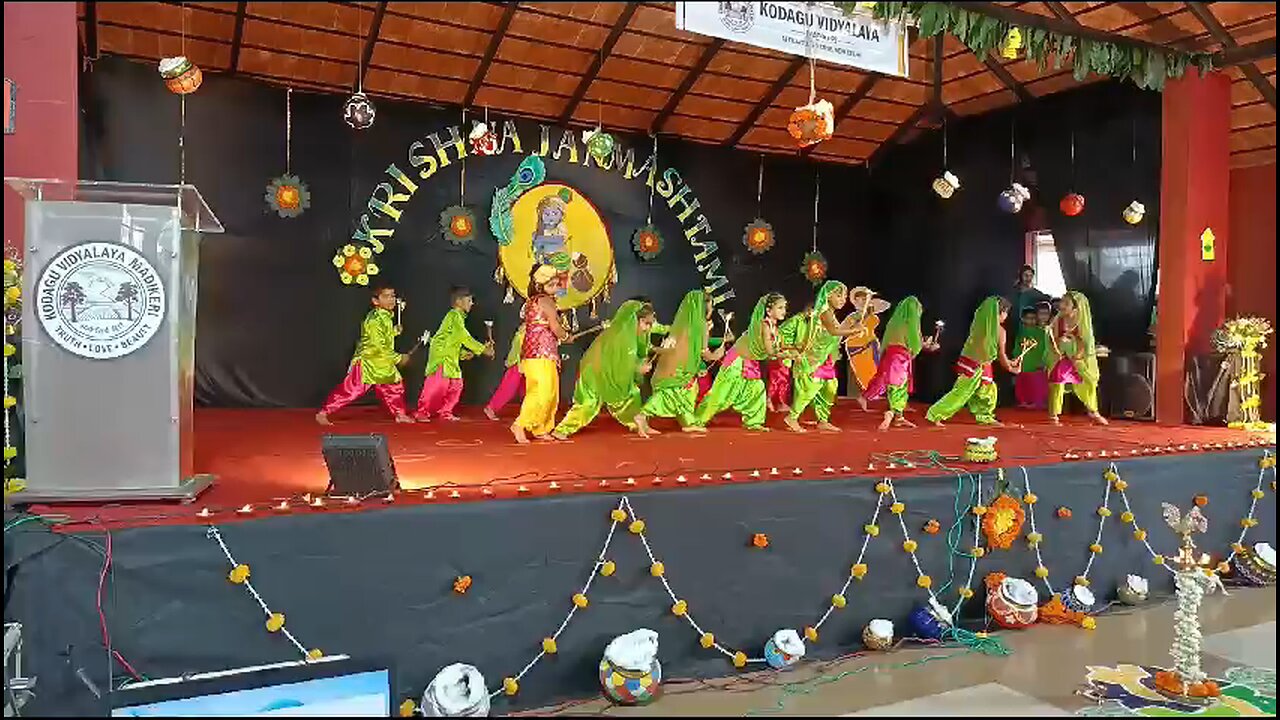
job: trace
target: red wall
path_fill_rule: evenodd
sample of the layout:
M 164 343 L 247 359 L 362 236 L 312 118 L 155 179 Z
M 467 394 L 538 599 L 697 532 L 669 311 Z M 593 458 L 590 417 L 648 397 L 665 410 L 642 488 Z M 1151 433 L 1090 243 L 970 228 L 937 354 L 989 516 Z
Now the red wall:
M 18 85 L 15 134 L 3 136 L 3 170 L 6 177 L 50 178 L 76 180 L 78 175 L 78 65 L 80 56 L 75 2 L 4 2 L 3 7 L 4 29 L 4 75 Z M 4 189 L 4 245 L 21 247 L 22 223 L 21 200 L 14 192 Z
M 1276 265 L 1276 164 L 1234 169 L 1229 175 L 1231 244 L 1228 256 L 1228 311 L 1230 315 L 1255 315 L 1267 318 L 1275 328 L 1277 322 Z M 1262 390 L 1264 420 L 1276 420 L 1276 349 L 1277 337 L 1273 334 L 1263 360 L 1265 377 Z

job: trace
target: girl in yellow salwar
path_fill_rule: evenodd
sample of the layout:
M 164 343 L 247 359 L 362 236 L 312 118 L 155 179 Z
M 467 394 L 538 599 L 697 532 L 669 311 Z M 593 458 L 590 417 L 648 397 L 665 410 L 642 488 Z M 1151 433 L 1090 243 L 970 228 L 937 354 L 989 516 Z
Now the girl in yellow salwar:
M 684 432 L 701 433 L 706 429 L 696 424 L 694 414 L 696 409 L 698 390 L 697 378 L 702 362 L 717 362 L 725 355 L 725 345 L 714 351 L 709 349 L 711 306 L 704 291 L 696 290 L 686 294 L 679 307 L 667 336 L 667 342 L 659 350 L 651 385 L 653 393 L 643 407 L 643 417 L 677 418 Z
M 609 324 L 591 344 L 581 360 L 573 397 L 573 405 L 553 432 L 554 438 L 564 440 L 593 421 L 603 406 L 623 425 L 644 437 L 657 433 L 651 431 L 643 414 L 639 379 L 652 368 L 648 356 L 650 345 L 650 332 L 655 319 L 653 308 L 639 301 L 629 300 L 621 305 Z
M 777 293 L 768 293 L 755 304 L 747 331 L 740 337 L 723 359 L 710 391 L 699 405 L 694 415 L 694 424 L 703 428 L 717 413 L 731 408 L 740 414 L 745 428 L 754 431 L 765 431 L 766 409 L 766 388 L 760 366 L 760 361 L 778 359 L 779 351 L 777 324 L 786 317 L 786 298 Z
M 1071 291 L 1061 299 L 1058 316 L 1051 322 L 1046 334 L 1049 341 L 1048 353 L 1049 381 L 1048 403 L 1050 418 L 1054 425 L 1060 424 L 1059 416 L 1062 410 L 1066 387 L 1070 385 L 1073 392 L 1085 407 L 1090 417 L 1098 424 L 1107 425 L 1107 421 L 1097 410 L 1097 388 L 1099 373 L 1089 300 L 1079 291 Z
M 793 364 L 792 375 L 794 389 L 792 406 L 784 422 L 791 431 L 800 433 L 807 432 L 799 423 L 800 415 L 812 405 L 820 430 L 840 431 L 829 422 L 836 398 L 838 384 L 835 363 L 839 356 L 842 338 L 862 332 L 859 327 L 846 327 L 835 320 L 835 312 L 844 307 L 848 298 L 847 286 L 837 281 L 827 281 L 819 288 L 814 304 L 814 310 L 807 325 L 802 330 L 798 342 L 801 349 Z M 859 395 L 858 401 L 865 411 L 867 401 Z
M 519 415 L 509 429 L 519 444 L 528 444 L 527 432 L 539 439 L 551 439 L 559 400 L 560 343 L 569 336 L 560 323 L 554 294 L 559 290 L 559 271 L 552 265 L 536 265 L 532 272 L 522 315 L 525 331 L 521 346 L 519 367 L 525 379 L 525 392 Z

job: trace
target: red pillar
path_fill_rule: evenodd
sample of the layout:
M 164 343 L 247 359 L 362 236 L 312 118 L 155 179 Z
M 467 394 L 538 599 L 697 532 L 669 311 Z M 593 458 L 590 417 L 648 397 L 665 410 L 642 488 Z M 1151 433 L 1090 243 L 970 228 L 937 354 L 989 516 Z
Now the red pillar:
M 1191 70 L 1181 79 L 1168 82 L 1163 93 L 1162 162 L 1159 244 L 1160 281 L 1156 338 L 1157 348 L 1156 414 L 1158 422 L 1177 424 L 1184 422 L 1184 373 L 1189 357 L 1208 352 L 1211 333 L 1226 317 L 1229 193 L 1230 78 L 1221 73 L 1200 74 Z M 1207 227 L 1216 236 L 1215 259 L 1202 260 L 1200 237 Z
M 78 66 L 79 62 L 78 31 L 75 2 L 4 2 L 3 7 L 4 29 L 4 77 L 17 84 L 17 108 L 14 134 L 5 134 L 3 144 L 3 170 L 6 177 L 48 178 L 78 180 Z M 7 188 L 4 192 L 4 246 L 21 248 L 23 229 L 21 199 Z

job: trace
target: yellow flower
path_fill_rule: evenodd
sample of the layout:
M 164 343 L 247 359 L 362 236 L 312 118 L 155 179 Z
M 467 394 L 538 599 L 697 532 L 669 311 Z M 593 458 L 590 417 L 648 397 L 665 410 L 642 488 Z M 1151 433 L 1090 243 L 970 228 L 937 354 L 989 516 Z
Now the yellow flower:
M 905 508 L 905 504 L 900 502 L 894 502 L 890 507 L 890 511 L 894 514 L 900 514 L 904 512 Z
M 650 572 L 653 577 L 662 577 L 665 572 L 665 568 L 662 562 L 656 561 L 651 564 Z
M 17 401 L 16 397 L 12 396 L 6 395 L 3 400 L 4 408 L 6 409 L 14 407 L 16 405 Z
M 1111 516 L 1112 512 L 1110 509 L 1105 506 L 1100 506 L 1097 511 L 1098 515 L 1103 518 Z
M 637 519 L 630 523 L 628 528 L 631 533 L 636 534 L 640 534 L 644 532 L 645 528 L 645 521 Z
M 5 342 L 3 348 L 5 358 L 13 356 L 16 352 L 16 347 L 10 343 Z
M 972 598 L 974 594 L 973 590 L 966 586 L 962 586 L 958 588 L 958 594 L 961 598 L 966 599 Z
M 1114 480 L 1113 486 L 1116 491 L 1122 492 L 1127 489 L 1127 481 L 1120 479 Z
M 1103 552 L 1103 549 L 1101 545 L 1097 543 L 1094 543 L 1089 546 L 1090 553 L 1099 554 Z
M 878 536 L 879 532 L 879 527 L 874 524 L 868 524 L 864 526 L 864 530 L 868 536 L 869 535 L 873 537 Z
M 737 668 L 741 668 L 745 666 L 747 661 L 746 655 L 743 652 L 739 651 L 734 654 L 732 659 L 733 665 Z
M 704 632 L 701 636 L 699 641 L 702 648 L 708 649 L 714 646 L 715 642 L 715 638 L 713 634 L 709 632 Z
M 416 703 L 411 699 L 405 699 L 400 705 L 398 709 L 398 717 L 410 717 L 414 716 L 417 710 Z
M 1124 523 L 1128 524 L 1133 522 L 1135 518 L 1134 514 L 1129 511 L 1123 511 L 1119 519 Z
M 3 456 L 4 460 L 11 460 L 17 456 L 17 448 L 13 446 L 5 446 L 3 450 Z
M 845 596 L 841 594 L 834 594 L 831 598 L 831 605 L 837 608 L 843 608 L 847 605 L 847 600 Z
M 987 511 L 986 506 L 982 505 L 975 505 L 972 509 L 972 513 L 977 516 L 982 517 Z
M 1234 553 L 1244 553 L 1245 547 L 1240 543 L 1236 542 L 1231 544 L 1230 547 Z
M 250 576 L 250 569 L 248 565 L 244 564 L 239 564 L 232 569 L 228 575 L 228 580 L 235 584 L 243 584 Z
M 671 611 L 675 616 L 680 617 L 686 614 L 688 605 L 686 601 L 682 600 L 679 600 L 673 604 Z
M 876 484 L 875 488 L 878 493 L 882 494 L 886 494 L 890 492 L 891 486 L 886 482 L 881 482 Z
M 908 539 L 902 543 L 903 550 L 909 553 L 914 553 L 918 546 L 916 541 Z
M 981 547 L 974 547 L 971 552 L 972 556 L 976 559 L 981 558 L 985 555 L 985 549 Z
M 1112 483 L 1119 479 L 1119 475 L 1114 470 L 1109 468 L 1103 474 L 1104 478 L 1107 482 Z
M 1041 565 L 1036 567 L 1034 572 L 1037 578 L 1042 579 L 1046 579 L 1049 575 L 1049 571 L 1047 567 Z
M 1028 505 L 1034 505 L 1038 501 L 1038 497 L 1033 493 L 1027 492 L 1023 498 L 1023 502 Z
M 1252 518 L 1241 518 L 1240 524 L 1242 528 L 1249 528 L 1253 527 L 1257 525 L 1257 520 Z
M 623 522 L 627 519 L 627 515 L 626 511 L 620 508 L 615 508 L 610 512 L 610 517 L 613 522 Z
M 1140 542 L 1145 540 L 1147 536 L 1147 532 L 1140 528 L 1136 528 L 1133 533 L 1133 537 Z
M 544 653 L 549 654 L 556 654 L 558 650 L 557 641 L 551 637 L 545 637 L 542 641 L 542 648 Z
M 851 565 L 851 576 L 857 579 L 862 579 L 867 574 L 868 566 L 862 563 Z
M 1092 630 L 1096 629 L 1096 619 L 1090 616 L 1085 616 L 1081 621 L 1081 627 L 1087 630 Z
M 601 564 L 600 573 L 602 576 L 607 577 L 612 576 L 616 571 L 616 564 L 610 560 L 606 560 Z
M 12 286 L 5 289 L 4 299 L 7 304 L 17 304 L 21 298 L 21 289 L 16 286 Z
M 273 633 L 277 632 L 283 628 L 285 624 L 285 616 L 281 613 L 276 612 L 270 614 L 265 624 L 267 630 Z
M 1165 563 L 1165 559 L 1163 555 L 1158 554 L 1153 556 L 1152 561 L 1157 565 L 1162 565 Z
M 1086 577 L 1082 576 L 1078 576 L 1073 580 L 1074 584 L 1085 587 L 1089 587 L 1090 581 Z
M 578 593 L 573 596 L 572 601 L 575 606 L 580 609 L 588 607 L 588 598 L 583 593 Z
M 818 631 L 814 626 L 806 626 L 804 629 L 804 635 L 806 640 L 810 642 L 816 642 L 819 636 Z
M 504 693 L 508 696 L 514 696 L 519 691 L 519 682 L 513 677 L 504 677 L 502 684 Z
M 324 654 L 322 650 L 318 648 L 312 648 L 307 653 L 307 658 L 311 660 L 317 660 L 323 658 Z
M 931 576 L 921 574 L 918 578 L 916 583 L 920 588 L 927 589 L 931 587 L 932 583 Z
M 1038 532 L 1032 532 L 1027 534 L 1026 539 L 1029 544 L 1034 547 L 1040 543 L 1043 539 L 1043 535 Z
M 1264 492 L 1260 490 L 1256 489 L 1250 492 L 1253 499 L 1260 499 L 1264 497 Z M 6 406 L 8 406 L 8 402 L 9 398 L 6 398 Z

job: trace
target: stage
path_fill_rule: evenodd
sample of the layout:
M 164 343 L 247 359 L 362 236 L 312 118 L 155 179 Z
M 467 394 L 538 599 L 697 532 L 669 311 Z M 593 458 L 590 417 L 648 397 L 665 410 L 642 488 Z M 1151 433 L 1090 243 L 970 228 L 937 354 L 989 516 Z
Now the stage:
M 1233 449 L 1275 438 L 1217 427 L 1161 426 L 1153 423 L 1116 421 L 1103 428 L 1080 416 L 1064 416 L 1062 427 L 1050 426 L 1043 413 L 1005 408 L 1000 413 L 1004 428 L 979 427 L 962 414 L 941 429 L 924 426 L 924 406 L 913 406 L 909 416 L 922 427 L 878 432 L 879 412 L 861 413 L 851 401 L 841 401 L 833 418 L 843 432 L 794 434 L 783 428 L 780 414 L 771 414 L 767 433 L 747 432 L 731 412 L 716 419 L 707 435 L 681 434 L 673 421 L 654 421 L 663 434 L 647 440 L 627 432 L 605 413 L 568 442 L 516 445 L 507 429 L 514 406 L 497 422 L 488 420 L 475 408 L 463 408 L 461 421 L 405 425 L 393 423 L 379 406 L 361 406 L 338 414 L 332 427 L 318 426 L 311 410 L 201 409 L 196 412 L 196 471 L 217 476 L 215 484 L 192 504 L 152 503 L 38 506 L 34 510 L 119 527 L 143 524 L 225 521 L 274 514 L 307 510 L 303 497 L 324 494 L 328 476 L 320 450 L 323 434 L 386 434 L 402 489 L 394 503 L 453 502 L 589 492 L 605 492 L 857 476 L 904 477 L 938 473 L 938 464 L 921 463 L 929 450 L 956 459 L 970 436 L 996 436 L 1001 465 L 1037 465 L 1081 459 Z M 373 509 L 387 506 L 381 499 L 353 505 L 329 502 L 327 510 Z M 890 454 L 911 462 L 914 467 L 886 462 Z M 979 468 L 953 460 L 942 460 L 950 468 Z

